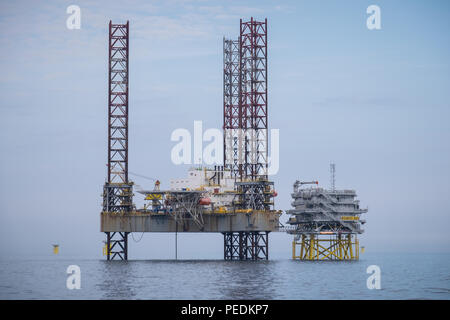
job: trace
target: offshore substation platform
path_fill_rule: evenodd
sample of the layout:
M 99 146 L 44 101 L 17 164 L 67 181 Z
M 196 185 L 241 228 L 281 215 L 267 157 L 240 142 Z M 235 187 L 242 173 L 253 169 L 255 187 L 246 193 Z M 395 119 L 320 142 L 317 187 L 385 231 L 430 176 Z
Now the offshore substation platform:
M 366 222 L 360 218 L 361 214 L 366 213 L 369 209 L 360 207 L 359 200 L 355 200 L 357 193 L 353 190 L 336 190 L 335 185 L 335 164 L 330 164 L 331 186 L 329 190 L 317 187 L 318 181 L 305 182 L 295 181 L 292 196 L 292 205 L 294 209 L 285 211 L 291 216 L 287 223 L 292 226 L 285 231 L 295 236 L 292 245 L 292 258 L 303 260 L 359 260 L 359 242 L 357 236 L 363 232 L 361 225 Z
M 128 260 L 128 235 L 132 232 L 205 232 L 222 233 L 224 238 L 224 260 L 250 260 L 269 259 L 269 232 L 278 231 L 281 211 L 274 210 L 275 184 L 268 179 L 268 134 L 267 65 L 267 19 L 258 22 L 252 18 L 248 21 L 240 21 L 240 33 L 237 39 L 224 39 L 223 108 L 224 156 L 223 165 L 212 168 L 195 168 L 189 171 L 187 179 L 173 180 L 170 190 L 160 190 L 160 182 L 156 182 L 153 190 L 140 191 L 148 202 L 138 210 L 133 203 L 133 183 L 129 178 L 128 164 L 129 60 L 129 22 L 122 24 L 109 23 L 108 162 L 107 180 L 103 189 L 103 208 L 101 214 L 101 232 L 106 233 L 106 260 Z

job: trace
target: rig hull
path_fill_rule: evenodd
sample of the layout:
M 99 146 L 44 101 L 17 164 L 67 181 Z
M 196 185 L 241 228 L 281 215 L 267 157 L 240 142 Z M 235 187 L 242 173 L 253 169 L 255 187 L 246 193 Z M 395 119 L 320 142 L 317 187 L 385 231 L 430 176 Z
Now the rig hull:
M 168 214 L 143 214 L 139 213 L 119 214 L 115 214 L 102 212 L 101 217 L 101 232 L 215 232 L 224 233 L 228 232 L 273 231 L 278 231 L 279 225 L 279 217 L 281 213 L 278 211 L 263 211 L 245 214 L 243 213 L 229 214 L 231 213 L 221 214 L 203 214 L 203 226 L 201 226 L 193 220 L 186 219 L 180 220 L 175 220 L 173 216 Z

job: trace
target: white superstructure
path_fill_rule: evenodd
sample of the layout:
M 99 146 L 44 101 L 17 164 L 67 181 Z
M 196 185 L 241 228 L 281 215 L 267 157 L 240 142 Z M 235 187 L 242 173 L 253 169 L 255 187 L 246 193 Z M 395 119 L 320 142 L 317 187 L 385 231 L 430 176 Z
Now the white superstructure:
M 211 201 L 210 209 L 222 207 L 228 208 L 232 206 L 232 203 L 235 198 L 236 193 L 234 189 L 235 183 L 235 179 L 231 175 L 231 171 L 225 170 L 221 167 L 210 168 L 202 167 L 197 168 L 190 168 L 186 178 L 170 179 L 170 190 L 177 191 L 202 190 L 207 191 L 207 195 Z

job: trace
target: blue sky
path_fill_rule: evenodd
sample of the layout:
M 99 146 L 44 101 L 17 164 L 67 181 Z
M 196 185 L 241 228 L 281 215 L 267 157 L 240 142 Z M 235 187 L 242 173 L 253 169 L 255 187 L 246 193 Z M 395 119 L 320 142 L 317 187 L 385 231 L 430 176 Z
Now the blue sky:
M 99 231 L 102 186 L 106 177 L 107 109 L 107 27 L 110 18 L 116 23 L 130 21 L 130 171 L 161 179 L 164 188 L 171 178 L 184 176 L 187 166 L 174 166 L 170 160 L 171 132 L 179 127 L 193 130 L 193 120 L 202 120 L 204 128 L 220 128 L 222 124 L 222 36 L 237 37 L 239 30 L 239 18 L 268 18 L 269 58 L 269 126 L 280 129 L 280 171 L 274 178 L 279 195 L 276 206 L 284 211 L 290 208 L 290 194 L 294 180 L 317 179 L 323 187 L 329 187 L 329 162 L 336 162 L 337 188 L 355 188 L 363 206 L 368 206 L 366 230 L 360 243 L 373 251 L 449 251 L 450 130 L 449 57 L 450 4 L 445 1 L 240 1 L 14 1 L 0 3 L 0 68 L 3 74 L 0 80 L 2 124 L 0 131 L 0 256 L 49 255 L 52 243 L 61 243 L 61 254 L 100 258 L 103 235 Z M 179 256 L 187 258 L 222 258 L 222 235 L 179 235 Z M 173 258 L 173 235 L 145 234 L 140 243 L 130 242 L 131 258 Z M 272 255 L 289 259 L 291 238 L 283 234 L 271 234 Z M 81 7 L 81 30 L 68 30 L 66 8 L 73 3 Z M 381 30 L 368 30 L 366 9 L 371 3 L 381 7 Z M 135 177 L 135 183 L 149 188 L 152 182 Z

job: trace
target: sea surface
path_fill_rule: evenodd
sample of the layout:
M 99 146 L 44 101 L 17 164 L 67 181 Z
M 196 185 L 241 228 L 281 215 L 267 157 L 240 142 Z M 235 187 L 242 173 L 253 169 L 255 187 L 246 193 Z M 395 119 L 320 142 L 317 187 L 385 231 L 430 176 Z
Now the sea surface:
M 10 259 L 0 258 L 0 299 L 450 299 L 450 254 L 421 254 L 367 253 L 360 255 L 360 260 L 355 262 L 307 262 L 285 259 L 253 262 L 249 261 L 195 260 L 154 260 L 116 261 L 72 259 Z M 81 289 L 69 290 L 66 285 L 68 274 L 66 273 L 68 265 L 79 265 L 81 272 Z M 371 265 L 378 265 L 381 271 L 381 289 L 368 289 L 366 282 L 369 275 L 366 269 Z

